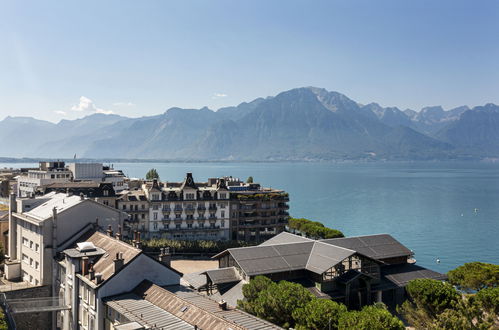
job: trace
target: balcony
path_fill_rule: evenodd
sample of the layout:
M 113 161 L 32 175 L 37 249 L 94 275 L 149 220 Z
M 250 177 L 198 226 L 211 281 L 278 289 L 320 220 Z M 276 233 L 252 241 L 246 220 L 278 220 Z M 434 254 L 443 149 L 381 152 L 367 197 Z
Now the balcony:
M 209 208 L 210 211 L 216 211 L 217 210 L 217 206 L 215 205 L 210 205 Z
M 175 214 L 176 213 L 184 211 L 182 210 L 184 209 L 180 206 L 176 206 L 174 209 Z
M 204 216 L 199 216 L 198 215 L 197 220 L 206 220 L 206 217 Z
M 189 214 L 193 214 L 195 210 L 195 208 L 191 207 L 187 207 L 186 209 L 185 207 L 185 212 Z
M 206 207 L 204 206 L 198 206 L 197 209 L 199 211 L 205 211 L 206 209 Z

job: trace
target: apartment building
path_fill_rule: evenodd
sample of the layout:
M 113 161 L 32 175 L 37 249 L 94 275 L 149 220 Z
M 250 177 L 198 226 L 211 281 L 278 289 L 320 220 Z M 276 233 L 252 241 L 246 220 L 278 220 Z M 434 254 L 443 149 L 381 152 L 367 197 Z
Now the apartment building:
M 110 226 L 116 231 L 122 226 L 127 214 L 113 208 L 83 197 L 61 193 L 52 192 L 35 198 L 19 198 L 15 200 L 11 194 L 9 217 L 8 247 L 9 255 L 5 266 L 6 280 L 12 280 L 21 279 L 34 285 L 48 285 L 52 284 L 53 264 L 53 258 L 60 250 L 60 246 L 72 236 L 89 224 L 97 221 L 100 226 Z
M 27 173 L 20 175 L 17 180 L 17 195 L 21 197 L 27 197 L 34 196 L 38 187 L 54 183 L 69 182 L 72 178 L 72 172 L 65 166 L 65 162 L 55 161 L 57 162 L 39 162 L 39 169 L 31 169 L 27 171 Z
M 123 192 L 117 200 L 117 208 L 130 214 L 127 225 L 131 230 L 140 230 L 146 237 L 155 238 L 185 239 L 224 240 L 237 239 L 258 241 L 275 235 L 283 231 L 289 217 L 287 212 L 289 199 L 287 194 L 279 189 L 261 188 L 259 184 L 247 184 L 237 179 L 231 177 L 211 178 L 206 182 L 195 182 L 192 173 L 187 173 L 185 179 L 181 182 L 159 182 L 155 180 L 144 183 L 140 189 Z
M 61 330 L 80 329 L 88 330 L 103 329 L 109 329 L 109 324 L 105 325 L 105 320 L 108 312 L 105 307 L 104 298 L 111 296 L 118 295 L 126 292 L 138 285 L 143 281 L 150 281 L 160 286 L 179 285 L 181 274 L 170 267 L 169 262 L 163 263 L 146 255 L 138 246 L 133 246 L 121 241 L 121 233 L 117 232 L 115 237 L 111 228 L 105 233 L 97 231 L 95 225 L 85 231 L 72 237 L 56 260 L 56 266 L 54 290 L 65 305 L 71 306 L 70 310 L 62 310 L 57 313 L 57 325 Z
M 45 186 L 56 183 L 58 184 L 72 182 L 79 182 L 90 181 L 100 183 L 110 183 L 115 191 L 119 192 L 127 189 L 127 185 L 125 181 L 125 176 L 122 171 L 114 169 L 101 163 L 72 163 L 68 165 L 61 161 L 54 162 L 39 162 L 39 169 L 29 169 L 26 173 L 22 173 L 17 180 L 17 195 L 21 197 L 30 197 L 36 194 L 38 189 Z

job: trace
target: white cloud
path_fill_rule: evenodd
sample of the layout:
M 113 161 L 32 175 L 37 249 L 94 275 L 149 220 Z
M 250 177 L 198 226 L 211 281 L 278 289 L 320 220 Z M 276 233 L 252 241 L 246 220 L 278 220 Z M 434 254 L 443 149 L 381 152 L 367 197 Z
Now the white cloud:
M 117 102 L 112 104 L 114 105 L 112 106 L 123 107 L 132 107 L 136 105 L 137 104 L 135 104 L 131 102 Z
M 95 113 L 108 114 L 112 114 L 115 113 L 111 110 L 97 109 L 96 109 Z
M 229 95 L 222 93 L 214 93 L 212 97 L 212 99 L 216 99 L 223 98 L 227 97 Z
M 84 111 L 88 111 L 96 113 L 108 114 L 112 114 L 114 112 L 113 111 L 100 108 L 96 107 L 93 101 L 85 96 L 81 96 L 77 105 L 73 105 L 71 108 L 72 111 L 82 112 Z
M 56 110 L 58 111 L 54 111 L 54 113 L 64 116 L 68 115 L 67 114 L 67 113 L 66 111 Z

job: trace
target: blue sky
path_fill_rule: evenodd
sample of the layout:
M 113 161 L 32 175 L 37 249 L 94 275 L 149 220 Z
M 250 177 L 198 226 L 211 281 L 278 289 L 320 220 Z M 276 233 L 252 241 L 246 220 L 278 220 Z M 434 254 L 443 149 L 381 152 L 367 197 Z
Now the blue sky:
M 302 86 L 316 86 L 340 92 L 361 103 L 377 102 L 384 106 L 418 109 L 427 105 L 440 105 L 449 108 L 465 104 L 473 106 L 490 102 L 499 103 L 499 1 L 396 0 L 294 1 L 57 1 L 0 1 L 0 120 L 8 115 L 29 116 L 54 121 L 79 117 L 95 112 L 114 113 L 133 117 L 160 113 L 171 107 L 199 108 L 205 106 L 215 109 Z

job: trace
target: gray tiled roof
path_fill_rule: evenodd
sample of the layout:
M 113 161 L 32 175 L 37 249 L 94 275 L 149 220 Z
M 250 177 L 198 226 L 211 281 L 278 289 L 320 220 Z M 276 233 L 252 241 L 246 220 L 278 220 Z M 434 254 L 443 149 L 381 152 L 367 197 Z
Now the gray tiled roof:
M 286 232 L 281 232 L 281 233 L 275 236 L 260 244 L 259 246 L 264 246 L 276 244 L 285 244 L 290 243 L 309 242 L 314 240 L 297 235 Z
M 410 250 L 395 239 L 391 235 L 385 234 L 379 234 L 377 235 L 362 236 L 345 238 L 338 238 L 321 240 L 321 242 L 354 250 L 366 256 L 377 260 L 382 259 L 396 257 L 409 256 L 413 253 Z
M 228 251 L 234 258 L 245 273 L 250 276 L 262 274 L 266 274 L 303 269 L 305 268 L 311 251 L 315 242 L 304 242 L 302 243 L 295 243 L 275 245 L 230 249 Z
M 386 266 L 382 268 L 382 276 L 397 286 L 401 287 L 407 285 L 408 282 L 415 279 L 424 279 L 447 280 L 447 275 L 439 273 L 423 267 L 413 264 L 400 264 L 398 265 L 394 265 Z
M 210 270 L 208 270 L 204 273 L 209 277 L 213 284 L 220 284 L 236 282 L 241 280 L 242 278 L 241 277 L 235 268 L 236 267 L 229 267 L 225 268 L 222 268 Z
M 106 301 L 107 305 L 117 311 L 131 321 L 140 323 L 141 325 L 160 329 L 162 328 L 167 329 L 192 330 L 193 326 L 188 323 L 159 307 L 133 293 L 126 293 Z
M 352 250 L 320 242 L 315 242 L 309 257 L 306 265 L 306 269 L 318 274 L 322 274 L 328 269 L 341 262 L 345 259 L 355 254 L 357 252 Z

